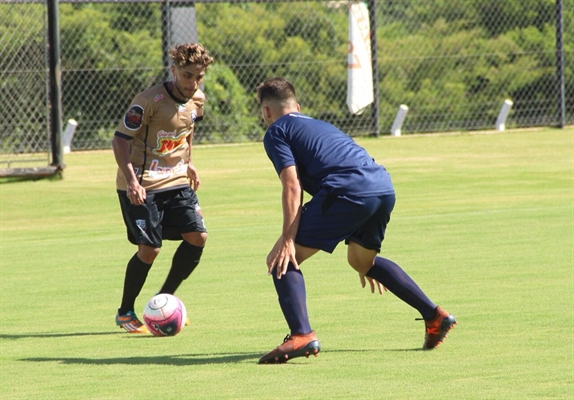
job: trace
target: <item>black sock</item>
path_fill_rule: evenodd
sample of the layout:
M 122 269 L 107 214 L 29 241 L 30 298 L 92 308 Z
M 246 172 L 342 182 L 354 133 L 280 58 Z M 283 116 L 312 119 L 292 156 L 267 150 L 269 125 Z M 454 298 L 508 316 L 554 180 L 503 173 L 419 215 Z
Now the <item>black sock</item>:
M 376 280 L 381 283 L 394 294 L 399 298 L 414 308 L 417 309 L 425 320 L 430 320 L 434 318 L 436 313 L 436 306 L 407 274 L 407 273 L 396 264 L 390 260 L 380 257 L 376 257 L 373 267 L 367 272 L 367 276 Z
M 279 279 L 276 276 L 276 267 L 272 271 L 273 279 L 282 311 L 292 334 L 307 334 L 312 331 L 309 322 L 306 304 L 306 292 L 304 279 L 301 271 L 295 269 L 292 263 L 289 264 L 286 274 Z
M 135 301 L 141 290 L 146 280 L 147 276 L 152 264 L 147 264 L 140 260 L 136 253 L 130 260 L 127 265 L 125 276 L 122 300 L 121 305 L 118 311 L 120 315 L 122 315 L 134 310 Z
M 193 245 L 184 240 L 181 243 L 174 254 L 171 268 L 164 284 L 159 293 L 164 293 L 173 294 L 184 280 L 187 279 L 199 263 L 203 251 L 203 247 Z

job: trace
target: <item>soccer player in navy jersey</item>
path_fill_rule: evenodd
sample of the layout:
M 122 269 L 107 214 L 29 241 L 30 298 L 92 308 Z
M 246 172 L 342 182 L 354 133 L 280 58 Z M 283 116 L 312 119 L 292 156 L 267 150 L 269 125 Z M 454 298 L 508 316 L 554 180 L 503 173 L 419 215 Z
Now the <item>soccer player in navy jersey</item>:
M 362 286 L 370 282 L 371 292 L 388 290 L 420 312 L 426 328 L 423 349 L 432 349 L 439 345 L 456 322 L 453 316 L 433 303 L 403 269 L 392 261 L 378 256 L 395 201 L 395 191 L 388 172 L 382 165 L 378 165 L 368 153 L 351 138 L 329 123 L 314 119 L 301 113 L 293 85 L 284 78 L 276 77 L 265 81 L 256 89 L 264 122 L 268 128 L 263 140 L 266 152 L 273 164 L 282 184 L 283 225 L 281 235 L 266 258 L 268 273 L 272 275 L 280 306 L 290 330 L 283 343 L 260 358 L 259 363 L 283 363 L 295 357 L 317 355 L 320 350 L 320 343 L 310 324 L 307 312 L 305 282 L 299 266 L 320 250 L 331 253 L 342 240 L 347 244 L 347 258 L 349 263 L 359 274 Z M 302 204 L 304 190 L 313 197 L 307 203 Z

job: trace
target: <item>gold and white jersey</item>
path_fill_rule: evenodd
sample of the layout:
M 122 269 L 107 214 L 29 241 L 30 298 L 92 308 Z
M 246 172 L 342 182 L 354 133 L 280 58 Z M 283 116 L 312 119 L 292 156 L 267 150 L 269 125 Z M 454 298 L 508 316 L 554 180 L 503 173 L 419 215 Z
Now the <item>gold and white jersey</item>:
M 202 119 L 205 96 L 199 88 L 192 98 L 186 103 L 181 103 L 167 88 L 167 83 L 162 83 L 154 86 L 138 95 L 134 98 L 122 120 L 116 130 L 116 134 L 130 141 L 130 158 L 135 170 L 136 175 L 141 185 L 148 191 L 158 191 L 189 185 L 189 181 L 187 177 L 187 167 L 190 157 L 190 148 L 193 136 L 195 121 Z M 122 173 L 118 168 L 116 183 L 118 190 L 126 190 L 128 185 Z

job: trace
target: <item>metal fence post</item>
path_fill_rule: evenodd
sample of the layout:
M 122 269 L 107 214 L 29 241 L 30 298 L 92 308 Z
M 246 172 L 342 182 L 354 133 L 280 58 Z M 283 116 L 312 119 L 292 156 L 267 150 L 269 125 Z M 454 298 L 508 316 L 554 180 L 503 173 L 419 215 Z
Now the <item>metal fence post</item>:
M 162 81 L 168 81 L 170 76 L 169 67 L 170 69 L 170 61 L 168 53 L 170 45 L 171 38 L 170 37 L 170 15 L 171 13 L 170 0 L 164 0 L 161 4 L 161 13 L 162 35 L 162 62 L 163 64 Z
M 371 63 L 372 65 L 374 100 L 371 110 L 372 126 L 372 134 L 378 137 L 380 134 L 379 107 L 379 89 L 378 66 L 377 43 L 377 30 L 376 9 L 375 0 L 368 0 L 369 17 L 371 46 Z
M 52 161 L 51 165 L 59 168 L 63 168 L 62 125 L 62 106 L 61 83 L 60 41 L 59 20 L 59 0 L 48 0 L 47 5 L 48 27 L 48 42 L 49 64 L 49 85 L 50 89 L 49 93 L 50 113 L 50 131 L 52 151 Z
M 555 6 L 556 14 L 556 54 L 557 92 L 559 116 L 559 127 L 564 128 L 566 124 L 565 119 L 565 93 L 564 70 L 564 46 L 563 37 L 564 33 L 563 8 L 562 0 L 556 0 Z

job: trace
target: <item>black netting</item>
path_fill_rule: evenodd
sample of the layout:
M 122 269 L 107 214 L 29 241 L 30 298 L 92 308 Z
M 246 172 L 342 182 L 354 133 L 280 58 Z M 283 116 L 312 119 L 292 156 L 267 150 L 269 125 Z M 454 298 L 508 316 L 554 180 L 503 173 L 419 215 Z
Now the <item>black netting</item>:
M 509 98 L 513 103 L 506 127 L 550 126 L 560 124 L 560 96 L 556 59 L 556 0 L 420 0 L 376 1 L 378 112 L 371 105 L 360 115 L 352 115 L 346 105 L 349 1 L 140 1 L 61 1 L 59 7 L 63 125 L 71 118 L 78 122 L 73 149 L 107 149 L 117 123 L 134 94 L 168 77 L 165 49 L 172 43 L 200 41 L 217 60 L 206 76 L 204 87 L 208 100 L 205 119 L 197 128 L 196 141 L 200 143 L 236 142 L 261 139 L 264 132 L 254 94 L 256 86 L 265 78 L 282 74 L 294 83 L 304 112 L 334 123 L 353 136 L 374 134 L 378 122 L 381 134 L 389 134 L 399 106 L 408 105 L 408 113 L 402 128 L 402 133 L 465 130 L 493 129 L 503 102 Z M 0 0 L 0 85 L 2 106 L 0 110 L 0 154 L 30 153 L 49 150 L 49 118 L 46 2 Z M 567 0 L 564 6 L 564 69 L 566 124 L 574 124 L 573 1 Z

